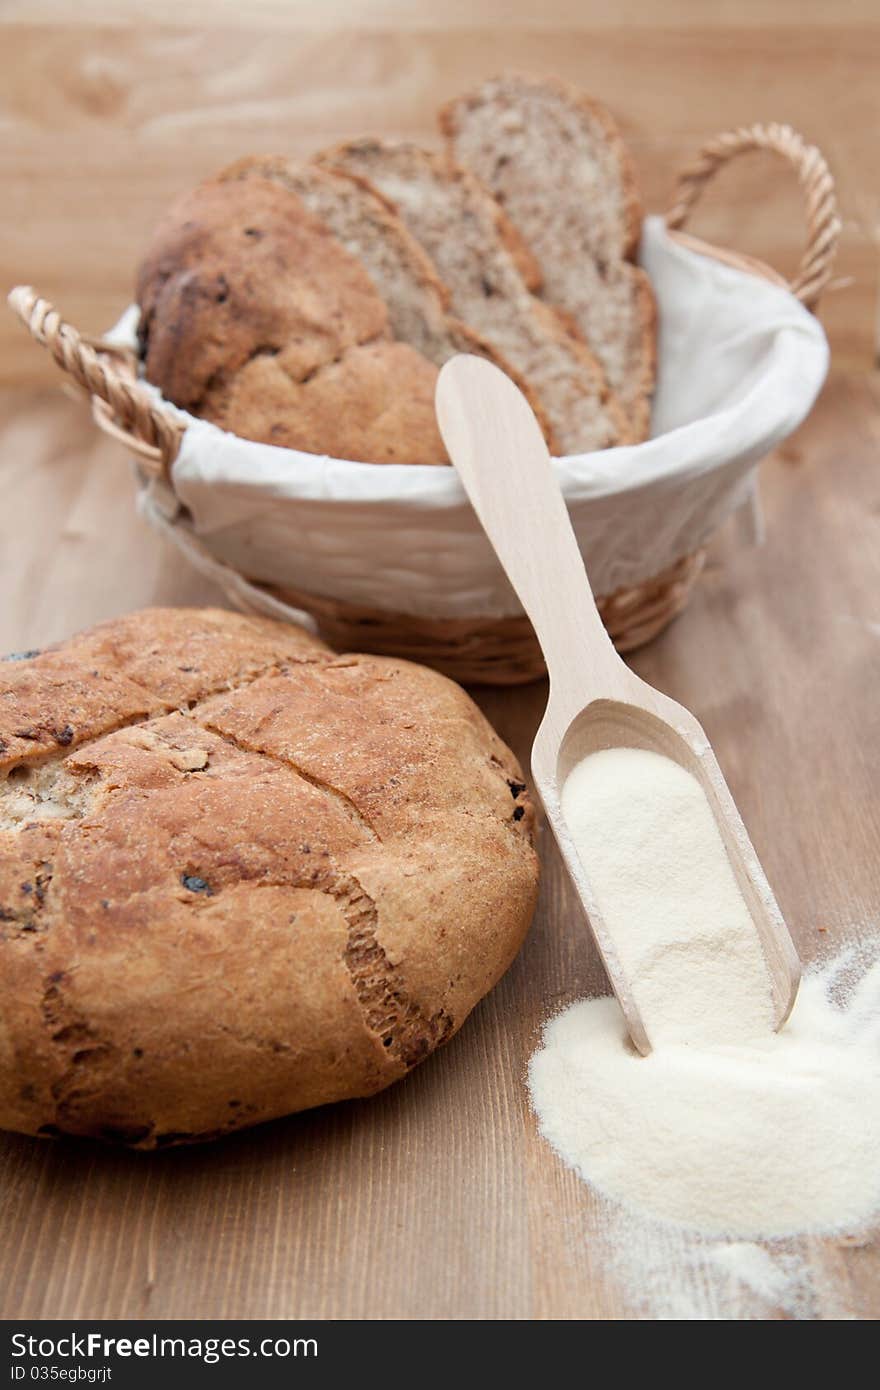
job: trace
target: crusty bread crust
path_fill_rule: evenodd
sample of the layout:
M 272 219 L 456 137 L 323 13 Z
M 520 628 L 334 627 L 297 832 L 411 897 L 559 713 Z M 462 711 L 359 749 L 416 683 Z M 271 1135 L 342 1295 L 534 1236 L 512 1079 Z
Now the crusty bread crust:
M 299 353 L 296 369 L 306 376 L 356 344 L 390 337 L 386 311 L 366 271 L 299 202 L 268 180 L 254 180 L 244 196 L 216 181 L 207 181 L 176 202 L 155 231 L 138 275 L 137 296 L 141 311 L 139 330 L 146 375 L 178 406 L 197 411 L 209 383 L 238 370 L 258 352 L 279 352 L 293 340 Z M 314 285 L 320 286 L 320 306 L 313 304 Z
M 635 442 L 646 440 L 650 436 L 652 403 L 657 377 L 657 354 L 658 316 L 657 301 L 647 272 L 641 266 L 633 266 L 632 274 L 636 284 L 639 308 L 635 320 L 636 345 L 633 352 L 634 359 L 638 364 L 634 385 L 628 394 L 627 404 L 630 423 Z
M 283 354 L 257 355 L 228 380 L 205 394 L 200 413 L 238 436 L 311 453 L 378 464 L 407 464 L 440 465 L 449 462 L 436 425 L 434 401 L 437 368 L 406 343 L 379 341 L 355 346 L 298 383 L 294 396 Z
M 146 375 L 174 403 L 244 437 L 314 453 L 369 462 L 448 463 L 432 406 L 437 367 L 413 348 L 391 340 L 387 309 L 366 270 L 294 194 L 272 180 L 255 177 L 242 186 L 215 180 L 204 183 L 173 206 L 155 234 L 139 274 L 140 336 Z M 347 409 L 349 394 L 358 401 L 357 415 Z
M 509 251 L 504 229 L 510 224 L 500 207 L 476 177 L 442 153 L 429 151 L 410 143 L 363 138 L 330 148 L 317 157 L 323 166 L 374 185 L 389 202 L 435 265 L 449 292 L 452 310 L 512 365 L 540 403 L 561 454 L 574 454 L 628 442 L 628 426 L 622 409 L 610 390 L 601 366 L 579 336 L 561 323 L 554 310 L 532 295 Z
M 504 244 L 528 290 L 534 294 L 539 293 L 543 283 L 542 273 L 535 257 L 514 225 L 497 202 L 494 203 L 496 225 L 498 234 Z
M 603 105 L 561 81 L 512 75 L 485 83 L 474 92 L 448 103 L 439 113 L 440 126 L 455 159 L 471 168 L 500 200 L 536 256 L 544 276 L 543 298 L 570 315 L 605 367 L 612 387 L 622 399 L 636 439 L 646 438 L 650 427 L 650 405 L 656 370 L 656 306 L 648 277 L 634 262 L 640 234 L 642 211 L 632 160 L 614 119 Z M 572 112 L 580 112 L 601 129 L 603 145 L 612 156 L 617 176 L 619 200 L 619 242 L 597 259 L 598 277 L 580 307 L 560 287 L 561 274 L 568 270 L 575 279 L 584 266 L 576 261 L 566 264 L 564 254 L 543 255 L 539 248 L 542 228 L 551 228 L 561 212 L 551 185 L 557 171 L 548 161 L 538 161 L 529 176 L 528 208 L 506 199 L 502 185 L 511 161 L 501 111 L 519 99 L 547 95 Z M 595 329 L 594 305 L 602 299 L 604 284 L 617 305 L 613 313 L 619 319 L 622 305 L 628 303 L 627 326 L 621 341 L 608 342 Z M 469 121 L 495 105 L 491 149 L 482 157 L 468 145 Z M 585 187 L 582 204 L 588 216 L 598 193 Z M 549 180 L 545 195 L 541 197 L 543 178 Z M 621 346 L 625 349 L 625 363 L 620 364 Z M 571 247 L 571 256 L 580 255 L 576 247 Z
M 516 761 L 460 687 L 424 667 L 378 657 L 336 656 L 314 637 L 282 624 L 220 611 L 147 610 L 93 629 L 52 650 L 0 665 L 0 1125 L 32 1134 L 86 1134 L 147 1148 L 203 1139 L 310 1106 L 375 1092 L 400 1077 L 454 1033 L 518 951 L 534 909 L 538 867 L 531 841 L 532 810 Z

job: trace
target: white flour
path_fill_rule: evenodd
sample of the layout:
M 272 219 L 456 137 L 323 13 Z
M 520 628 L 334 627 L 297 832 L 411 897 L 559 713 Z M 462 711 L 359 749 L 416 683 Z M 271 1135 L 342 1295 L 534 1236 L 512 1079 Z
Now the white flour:
M 645 1059 L 633 1051 L 617 1003 L 611 999 L 580 1001 L 549 1022 L 529 1068 L 529 1088 L 541 1132 L 567 1164 L 614 1203 L 627 1238 L 614 1254 L 619 1263 L 644 1246 L 636 1262 L 647 1275 L 651 1251 L 683 1241 L 712 1291 L 709 1313 L 661 1312 L 657 1316 L 725 1316 L 718 1308 L 736 1299 L 789 1307 L 792 1316 L 810 1316 L 803 1272 L 791 1251 L 775 1254 L 749 1241 L 706 1243 L 705 1235 L 776 1238 L 801 1233 L 845 1233 L 863 1229 L 880 1208 L 880 960 L 861 972 L 850 952 L 805 977 L 792 1018 L 780 1034 L 771 1032 L 768 982 L 746 939 L 755 932 L 737 909 L 738 891 L 726 876 L 723 846 L 713 840 L 686 784 L 656 755 L 617 750 L 586 759 L 563 790 L 563 807 L 576 840 L 587 833 L 590 874 L 608 921 L 620 910 L 631 915 L 611 929 L 640 985 L 637 995 L 656 1047 Z M 643 790 L 648 783 L 678 797 L 676 813 L 657 819 Z M 702 1008 L 708 971 L 714 972 L 712 995 L 724 1020 L 720 1030 Z M 717 987 L 729 977 L 731 987 L 716 998 Z
M 562 812 L 582 859 L 653 1047 L 667 1041 L 731 1041 L 772 1032 L 773 1020 L 769 978 L 761 944 L 735 878 L 711 810 L 697 779 L 673 761 L 643 749 L 615 748 L 592 754 L 577 765 L 564 783 Z
M 840 1256 L 834 1251 L 826 1253 L 813 1238 L 803 1237 L 759 1243 L 741 1239 L 726 1240 L 706 1236 L 675 1224 L 655 1222 L 621 1206 L 604 1203 L 590 1247 L 594 1258 L 601 1257 L 606 1278 L 624 1294 L 630 1313 L 649 1320 L 751 1320 L 781 1317 L 810 1321 L 824 1316 L 842 1320 L 856 1315 L 847 1302 L 848 1281 L 840 1279 Z
M 711 1232 L 756 1236 L 858 1229 L 880 1206 L 880 1056 L 877 1033 L 880 1016 L 880 965 L 876 965 L 860 986 L 850 1007 L 841 1011 L 829 1000 L 823 976 L 806 976 L 792 1018 L 781 1033 L 734 1045 L 662 1045 L 643 1059 L 631 1048 L 619 1008 L 613 999 L 581 1001 L 550 1022 L 529 1067 L 530 1090 L 542 1133 L 570 1166 L 603 1192 L 651 1214 Z

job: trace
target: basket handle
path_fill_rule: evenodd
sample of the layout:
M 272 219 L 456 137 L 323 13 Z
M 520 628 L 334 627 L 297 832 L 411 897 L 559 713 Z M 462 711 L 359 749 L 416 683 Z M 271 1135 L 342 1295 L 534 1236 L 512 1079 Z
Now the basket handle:
M 821 151 L 809 144 L 789 125 L 773 123 L 740 127 L 722 134 L 704 144 L 695 161 L 680 172 L 671 207 L 666 215 L 666 224 L 671 230 L 683 228 L 703 189 L 720 167 L 740 153 L 758 150 L 769 150 L 787 159 L 797 172 L 806 202 L 807 240 L 798 271 L 789 286 L 792 293 L 808 308 L 814 307 L 829 280 L 841 230 L 833 178 Z
M 57 364 L 87 392 L 107 406 L 116 434 L 132 447 L 150 471 L 167 479 L 185 428 L 158 403 L 143 385 L 125 375 L 113 361 L 114 351 L 118 359 L 120 353 L 109 345 L 96 347 L 65 321 L 51 303 L 41 297 L 30 286 L 18 286 L 9 293 L 8 302 L 35 340 L 49 350 Z

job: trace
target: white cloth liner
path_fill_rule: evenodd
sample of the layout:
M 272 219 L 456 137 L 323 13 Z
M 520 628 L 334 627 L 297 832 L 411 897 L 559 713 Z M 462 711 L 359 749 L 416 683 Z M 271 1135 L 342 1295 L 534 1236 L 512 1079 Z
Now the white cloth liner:
M 651 439 L 643 444 L 559 459 L 556 466 L 595 592 L 604 595 L 651 578 L 700 545 L 734 510 L 751 499 L 755 464 L 805 419 L 827 374 L 828 346 L 821 325 L 786 289 L 676 243 L 657 216 L 645 222 L 640 257 L 653 282 L 660 314 L 659 367 Z M 264 597 L 240 576 L 363 606 L 427 617 L 508 616 L 522 611 L 452 469 L 347 462 L 246 441 L 187 415 L 187 427 L 173 471 L 174 491 L 190 515 L 176 509 L 167 486 L 146 482 L 140 505 L 204 569 L 209 568 L 235 603 L 267 611 Z M 131 336 L 131 318 L 118 327 L 120 337 Z

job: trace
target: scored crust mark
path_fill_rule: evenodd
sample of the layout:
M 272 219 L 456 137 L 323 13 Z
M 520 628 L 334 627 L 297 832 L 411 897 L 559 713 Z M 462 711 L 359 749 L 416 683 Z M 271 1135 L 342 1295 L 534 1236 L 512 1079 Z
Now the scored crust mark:
M 240 690 L 271 674 L 301 665 L 328 664 L 329 659 L 317 654 L 305 654 L 300 658 L 287 656 L 250 671 L 244 678 L 223 680 L 204 690 L 197 701 L 178 704 L 169 701 L 139 678 L 126 676 L 126 680 L 156 702 L 157 708 L 151 712 L 108 720 L 93 736 L 78 741 L 73 731 L 70 738 L 58 740 L 56 749 L 41 752 L 13 763 L 4 776 L 0 769 L 0 829 L 14 829 L 32 819 L 74 819 L 87 814 L 89 807 L 88 789 L 98 782 L 97 776 L 90 776 L 88 769 L 74 769 L 65 765 L 72 753 L 80 760 L 88 749 L 105 738 L 124 729 L 147 726 L 175 711 L 194 715 L 200 706 L 216 696 Z M 205 764 L 198 761 L 194 767 L 183 767 L 178 759 L 177 768 L 185 771 L 200 770 Z M 0 755 L 6 749 L 0 737 Z
M 208 720 L 198 720 L 198 706 L 188 714 L 201 727 L 241 752 L 260 755 L 292 772 L 298 777 L 337 802 L 348 817 L 364 832 L 368 839 L 379 842 L 381 838 L 375 828 L 354 801 L 342 790 L 317 776 L 306 771 L 294 761 L 275 752 L 268 750 L 258 742 L 253 742 L 242 738 Z
M 347 919 L 348 935 L 344 958 L 368 1027 L 380 1038 L 390 1057 L 399 1061 L 409 1070 L 447 1039 L 454 1027 L 453 1018 L 443 1009 L 428 1017 L 417 1004 L 408 999 L 403 989 L 398 968 L 391 963 L 377 938 L 378 913 L 376 904 L 353 874 L 339 876 L 330 891 Z

